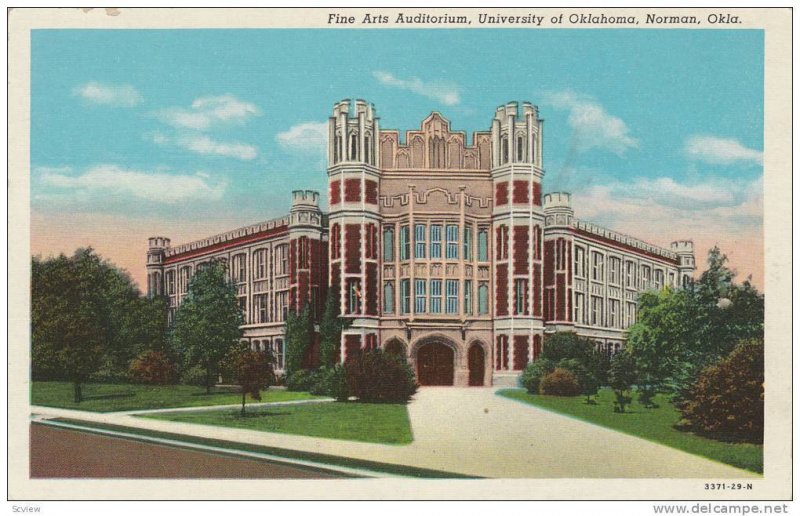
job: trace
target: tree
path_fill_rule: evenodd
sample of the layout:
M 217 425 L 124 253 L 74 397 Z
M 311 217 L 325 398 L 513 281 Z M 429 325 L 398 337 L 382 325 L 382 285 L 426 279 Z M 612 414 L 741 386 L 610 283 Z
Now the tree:
M 165 385 L 176 383 L 178 376 L 178 371 L 175 363 L 167 354 L 161 351 L 147 351 L 138 356 L 131 364 L 129 372 L 129 378 L 134 383 Z
M 240 327 L 243 323 L 243 316 L 237 300 L 236 288 L 228 279 L 224 262 L 213 262 L 195 274 L 190 283 L 187 296 L 176 312 L 173 330 L 171 335 L 175 348 L 181 352 L 188 367 L 200 366 L 204 369 L 206 377 L 206 392 L 210 393 L 214 375 L 218 370 L 220 362 L 233 345 L 237 344 L 242 334 Z
M 338 297 L 338 289 L 330 288 L 327 294 L 325 308 L 319 325 L 320 341 L 320 357 L 321 367 L 327 368 L 333 367 L 337 361 L 336 351 L 340 348 L 342 331 L 350 325 L 351 320 L 340 317 L 340 305 Z
M 608 369 L 608 359 L 606 354 L 596 350 L 595 345 L 590 339 L 579 336 L 572 332 L 557 332 L 546 337 L 543 351 L 539 359 L 568 370 L 574 374 L 581 388 L 581 393 L 587 397 L 587 403 L 591 402 L 590 397 L 596 394 L 600 386 L 605 383 Z
M 733 352 L 719 362 L 704 369 L 689 389 L 685 400 L 677 404 L 683 416 L 685 425 L 700 432 L 712 433 L 720 437 L 758 443 L 763 441 L 764 417 L 764 344 L 762 339 L 750 339 L 740 342 Z
M 235 345 L 230 350 L 224 360 L 223 368 L 233 382 L 241 387 L 242 398 L 241 417 L 245 416 L 246 397 L 248 393 L 253 400 L 261 401 L 261 391 L 267 388 L 274 383 L 274 372 L 273 368 L 274 358 L 269 351 L 252 351 L 241 345 Z
M 297 313 L 292 311 L 288 311 L 285 323 L 285 374 L 288 376 L 303 368 L 303 362 L 314 335 L 314 326 L 310 307 L 307 305 Z
M 557 365 L 551 360 L 540 357 L 532 363 L 528 364 L 519 377 L 519 384 L 524 387 L 529 394 L 539 394 L 539 389 L 542 377 L 552 372 Z
M 579 336 L 573 332 L 557 332 L 555 333 L 546 335 L 543 348 L 540 357 L 544 358 L 556 363 L 564 359 L 576 359 L 583 363 L 588 363 L 595 348 L 594 344 L 590 339 Z
M 136 322 L 141 314 L 135 308 L 146 303 L 141 301 L 139 292 L 128 275 L 100 257 L 90 248 L 79 249 L 70 257 L 63 255 L 45 260 L 33 257 L 31 282 L 32 378 L 37 379 L 63 379 L 72 382 L 75 403 L 82 401 L 82 386 L 105 363 L 112 363 L 120 356 L 127 357 L 119 372 L 123 377 L 127 371 L 127 360 L 135 356 L 130 349 L 135 341 L 146 343 L 159 338 L 141 331 L 138 340 L 133 338 L 133 328 L 145 326 L 143 321 Z
M 347 385 L 347 392 L 356 397 L 362 402 L 391 403 L 407 403 L 418 387 L 413 369 L 404 358 L 391 353 L 385 353 L 380 350 L 361 352 L 350 358 L 345 362 L 345 377 Z
M 626 405 L 630 404 L 631 400 L 630 391 L 637 379 L 634 361 L 627 352 L 623 351 L 617 353 L 612 357 L 608 377 L 609 385 L 612 389 L 615 395 L 614 411 L 624 413 Z

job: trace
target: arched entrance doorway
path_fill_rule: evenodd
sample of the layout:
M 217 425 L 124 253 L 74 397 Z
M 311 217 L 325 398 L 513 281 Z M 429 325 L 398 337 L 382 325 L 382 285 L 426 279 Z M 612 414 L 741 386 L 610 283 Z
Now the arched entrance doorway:
M 441 385 L 453 385 L 454 379 L 454 352 L 452 348 L 440 342 L 432 342 L 424 344 L 420 347 L 417 353 L 417 373 L 418 381 L 422 386 Z
M 480 344 L 475 343 L 469 348 L 468 357 L 469 379 L 469 386 L 484 386 L 485 362 L 485 354 L 483 348 Z

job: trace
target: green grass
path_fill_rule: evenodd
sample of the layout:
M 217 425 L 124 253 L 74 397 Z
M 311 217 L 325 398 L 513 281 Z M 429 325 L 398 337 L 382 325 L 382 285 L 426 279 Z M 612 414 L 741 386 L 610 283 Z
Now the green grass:
M 220 410 L 165 413 L 148 415 L 142 417 L 181 422 L 229 427 L 271 432 L 387 444 L 409 444 L 413 439 L 406 405 L 392 404 L 375 404 L 351 402 L 343 403 L 336 402 L 249 409 L 246 417 L 241 417 L 238 410 L 224 409 Z
M 608 389 L 601 390 L 597 397 L 597 405 L 586 404 L 585 397 L 567 397 L 532 395 L 523 390 L 499 390 L 499 395 L 616 430 L 734 466 L 759 473 L 763 473 L 763 445 L 723 442 L 678 430 L 673 427 L 679 420 L 680 414 L 664 395 L 656 396 L 655 401 L 660 407 L 655 409 L 646 409 L 636 401 L 626 408 L 626 414 L 613 413 L 614 394 Z
M 74 404 L 72 383 L 66 382 L 33 382 L 31 390 L 31 404 L 35 405 L 98 412 L 107 412 L 154 409 L 209 406 L 241 403 L 241 394 L 232 389 L 220 388 L 213 388 L 211 394 L 206 394 L 203 387 L 180 385 L 156 386 L 125 384 L 86 384 L 82 386 L 84 401 Z M 276 402 L 318 398 L 307 393 L 281 390 L 268 390 L 262 392 L 262 402 Z M 247 403 L 252 402 L 248 395 Z

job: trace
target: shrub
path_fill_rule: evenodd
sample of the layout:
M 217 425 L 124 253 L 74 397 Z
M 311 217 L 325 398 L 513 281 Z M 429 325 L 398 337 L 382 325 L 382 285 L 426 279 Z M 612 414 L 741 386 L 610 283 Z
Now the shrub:
M 526 389 L 529 394 L 539 394 L 539 388 L 541 380 L 544 376 L 552 372 L 555 368 L 555 364 L 551 360 L 540 358 L 538 360 L 526 366 L 519 378 L 519 382 L 520 386 Z
M 314 374 L 314 382 L 310 390 L 311 394 L 328 396 L 332 397 L 338 401 L 347 401 L 349 396 L 344 366 L 336 365 L 335 366 L 321 369 Z
M 285 378 L 285 385 L 288 391 L 309 391 L 313 385 L 315 380 L 314 376 L 314 372 L 304 369 L 300 369 L 288 374 Z
M 222 366 L 227 376 L 241 388 L 242 399 L 241 416 L 245 415 L 246 394 L 256 401 L 261 401 L 261 390 L 266 389 L 274 382 L 273 357 L 269 351 L 255 351 L 233 347 L 226 356 Z
M 413 369 L 408 364 L 404 358 L 377 350 L 369 352 L 360 353 L 348 360 L 345 365 L 345 373 L 348 390 L 350 394 L 355 396 L 362 402 L 400 403 L 406 403 L 416 391 L 418 387 Z
M 630 393 L 630 389 L 637 379 L 637 375 L 634 361 L 628 352 L 624 351 L 615 354 L 611 361 L 608 376 L 609 385 L 612 389 L 615 395 L 614 412 L 625 413 L 625 406 L 631 403 L 632 399 Z
M 178 377 L 177 368 L 174 362 L 164 353 L 160 351 L 149 351 L 143 353 L 132 361 L 129 371 L 129 378 L 134 383 L 162 385 L 172 384 L 176 382 Z
M 180 382 L 181 384 L 206 387 L 206 376 L 207 374 L 206 369 L 199 365 L 196 365 L 188 368 L 181 372 L 180 377 Z
M 697 431 L 716 434 L 719 438 L 757 443 L 763 442 L 764 416 L 764 347 L 762 339 L 753 339 L 741 342 L 730 354 L 717 363 L 702 370 L 695 382 L 689 389 L 685 400 L 680 403 L 678 407 L 682 413 L 685 425 Z
M 562 368 L 555 368 L 552 372 L 545 375 L 542 379 L 540 385 L 540 392 L 545 395 L 566 396 L 576 396 L 581 394 L 581 388 L 574 373 Z

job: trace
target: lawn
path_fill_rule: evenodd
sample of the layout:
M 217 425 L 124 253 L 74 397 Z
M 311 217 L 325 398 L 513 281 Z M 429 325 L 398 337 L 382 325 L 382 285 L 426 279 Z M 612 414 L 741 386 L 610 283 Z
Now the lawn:
M 73 403 L 73 388 L 70 382 L 33 382 L 31 390 L 31 404 L 36 405 L 97 412 L 109 412 L 169 408 L 193 407 L 234 404 L 241 404 L 241 394 L 230 388 L 213 388 L 211 393 L 207 395 L 203 387 L 180 385 L 158 386 L 123 384 L 84 384 L 82 388 L 84 400 L 80 403 Z M 307 393 L 270 389 L 262 393 L 262 402 L 275 402 L 318 398 Z M 248 403 L 252 402 L 248 396 Z
M 238 428 L 261 431 L 386 444 L 409 444 L 413 439 L 406 405 L 396 404 L 375 404 L 352 402 L 343 403 L 331 402 L 264 408 L 249 408 L 246 417 L 241 417 L 238 410 L 224 409 L 219 410 L 164 413 L 141 416 L 155 419 Z
M 499 395 L 526 403 L 656 442 L 694 454 L 759 473 L 763 473 L 763 446 L 743 443 L 731 443 L 718 441 L 675 429 L 673 425 L 680 419 L 679 411 L 662 395 L 656 396 L 655 401 L 660 407 L 655 409 L 646 409 L 636 401 L 626 409 L 626 414 L 613 413 L 613 393 L 608 389 L 601 390 L 597 397 L 597 405 L 586 404 L 584 396 L 567 397 L 531 395 L 522 389 L 498 391 Z

